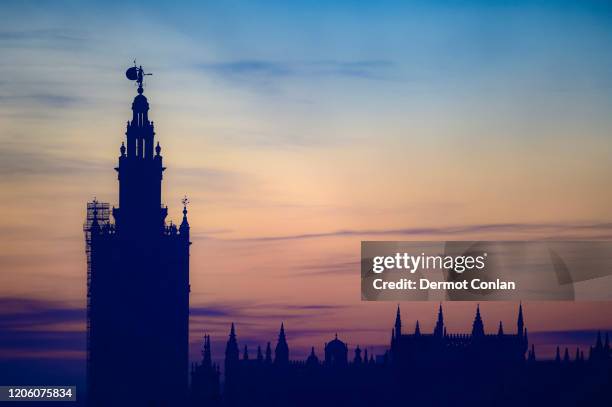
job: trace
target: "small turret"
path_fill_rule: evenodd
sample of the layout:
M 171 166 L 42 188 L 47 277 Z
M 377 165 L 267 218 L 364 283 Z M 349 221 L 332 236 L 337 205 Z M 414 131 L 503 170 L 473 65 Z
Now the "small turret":
M 179 231 L 181 235 L 182 236 L 188 239 L 189 239 L 189 233 L 190 227 L 187 218 L 187 205 L 189 204 L 189 200 L 186 195 L 182 200 L 183 207 L 184 207 L 182 212 L 183 214 L 183 218 L 179 228 Z
M 536 357 L 534 345 L 532 343 L 531 350 L 530 350 L 528 355 L 528 359 L 530 362 L 534 362 L 536 361 Z
M 359 346 L 360 345 L 358 345 L 355 350 L 354 360 L 354 364 L 356 365 L 360 365 L 362 363 L 361 350 Z
M 271 364 L 272 362 L 272 356 L 271 343 L 267 341 L 267 345 L 265 355 L 265 361 L 267 364 Z
M 315 366 L 319 364 L 319 360 L 315 353 L 315 350 L 313 346 L 311 349 L 311 352 L 306 361 L 306 365 L 309 366 Z
M 203 362 L 202 364 L 207 367 L 211 367 L 212 365 L 211 350 L 210 340 L 210 336 L 205 334 L 204 339 L 204 343 L 202 353 L 203 358 Z

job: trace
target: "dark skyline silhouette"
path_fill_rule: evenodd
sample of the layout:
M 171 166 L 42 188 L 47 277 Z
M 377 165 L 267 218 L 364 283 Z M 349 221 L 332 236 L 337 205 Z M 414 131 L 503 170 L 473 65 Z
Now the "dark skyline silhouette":
M 609 337 L 599 332 L 587 355 L 578 348 L 574 350 L 557 348 L 555 360 L 538 360 L 535 345 L 530 346 L 522 305 L 518 307 L 516 326 L 505 330 L 501 320 L 496 333 L 486 333 L 479 305 L 476 310 L 470 334 L 448 333 L 441 303 L 432 333 L 422 331 L 417 320 L 412 330 L 405 329 L 398 306 L 389 346 L 382 354 L 368 354 L 368 347 L 355 346 L 351 349 L 338 335 L 324 345 L 324 356 L 320 359 L 313 346 L 306 359 L 289 359 L 290 350 L 283 322 L 280 328 L 273 356 L 271 343 L 267 341 L 265 357 L 260 344 L 255 352 L 245 344 L 241 354 L 236 326 L 232 322 L 225 350 L 224 372 L 211 358 L 211 343 L 209 334 L 204 336 L 201 361 L 191 366 L 191 406 L 286 406 L 325 406 L 454 405 L 477 406 L 553 405 L 557 406 L 596 405 L 607 402 L 612 381 L 612 356 Z
M 132 104 L 132 120 L 127 122 L 126 143 L 121 144 L 117 170 L 119 183 L 119 206 L 112 208 L 113 223 L 109 218 L 109 205 L 94 201 L 88 205 L 88 215 L 85 228 L 88 257 L 87 362 L 88 401 L 90 406 L 132 406 L 147 405 L 164 406 L 185 404 L 188 387 L 189 290 L 189 224 L 187 218 L 187 200 L 184 199 L 183 219 L 180 226 L 166 223 L 168 208 L 162 204 L 161 185 L 164 169 L 160 144 L 155 145 L 154 123 L 148 118 L 149 104 L 143 93 L 143 68 L 134 66 L 127 71 L 126 76 L 138 84 L 137 94 Z

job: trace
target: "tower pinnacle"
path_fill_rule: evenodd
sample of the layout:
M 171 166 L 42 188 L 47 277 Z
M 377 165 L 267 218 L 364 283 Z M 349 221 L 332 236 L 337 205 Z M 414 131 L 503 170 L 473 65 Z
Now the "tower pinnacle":
M 398 303 L 395 323 L 395 337 L 398 338 L 401 336 L 401 321 L 400 308 Z
M 519 303 L 518 317 L 517 320 L 517 335 L 522 336 L 524 332 L 524 320 L 523 316 L 522 303 Z
M 476 315 L 473 323 L 472 336 L 475 337 L 482 337 L 485 335 L 484 332 L 484 327 L 480 312 L 479 305 L 477 305 Z
M 442 304 L 440 303 L 438 312 L 438 316 L 435 328 L 434 329 L 434 336 L 439 337 L 443 337 L 444 335 L 444 320 L 443 315 Z

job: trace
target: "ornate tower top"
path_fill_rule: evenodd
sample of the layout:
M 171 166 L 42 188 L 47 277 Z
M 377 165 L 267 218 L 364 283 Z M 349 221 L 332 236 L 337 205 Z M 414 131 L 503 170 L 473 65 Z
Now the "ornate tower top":
M 126 72 L 126 77 L 130 80 L 135 81 L 138 85 L 138 93 L 141 94 L 143 93 L 143 82 L 144 76 L 149 76 L 153 73 L 145 73 L 142 66 L 137 66 L 134 59 L 134 66 L 129 68 Z

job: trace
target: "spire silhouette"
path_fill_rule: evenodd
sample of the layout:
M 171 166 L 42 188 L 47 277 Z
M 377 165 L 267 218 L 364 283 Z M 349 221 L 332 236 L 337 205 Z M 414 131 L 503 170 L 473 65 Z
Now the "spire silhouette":
M 601 331 L 598 331 L 597 335 L 597 339 L 595 348 L 598 349 L 598 350 L 603 348 L 602 342 Z
M 275 350 L 275 358 L 274 362 L 278 364 L 288 364 L 289 360 L 289 350 L 288 345 L 286 339 L 284 327 L 284 323 L 281 323 L 280 332 L 279 331 L 278 341 Z
M 355 353 L 353 363 L 360 365 L 362 362 L 361 350 L 358 344 L 355 350 L 355 351 Z
M 239 360 L 239 350 L 237 340 L 234 323 L 232 321 L 230 331 L 229 338 L 226 345 L 225 359 L 226 361 L 226 369 L 228 368 L 227 364 L 230 363 L 230 364 L 234 363 Z
M 182 236 L 185 238 L 189 239 L 189 232 L 190 228 L 187 217 L 187 205 L 189 204 L 189 200 L 186 195 L 181 201 L 183 205 L 183 212 L 182 210 L 183 216 L 182 221 L 180 225 L 179 230 Z M 158 150 L 159 148 L 159 143 L 158 145 Z
M 401 337 L 401 329 L 402 325 L 401 322 L 400 307 L 398 303 L 395 323 L 395 338 L 397 338 Z
M 203 360 L 203 364 L 206 366 L 212 366 L 211 349 L 210 340 L 210 336 L 205 334 L 204 339 L 204 343 L 202 352 Z
M 532 343 L 531 350 L 530 350 L 528 355 L 528 359 L 530 362 L 534 362 L 536 361 L 536 357 L 534 345 Z
M 268 342 L 267 343 L 265 354 L 265 362 L 269 364 L 273 363 L 272 362 L 272 355 L 271 344 L 272 343 Z
M 523 315 L 522 302 L 520 302 L 519 305 L 518 315 L 517 322 L 517 334 L 521 337 L 524 333 L 524 320 Z
M 479 305 L 477 305 L 477 308 L 475 318 L 473 323 L 472 336 L 477 337 L 484 337 L 485 333 L 484 332 L 484 327 L 480 312 Z
M 437 321 L 434 330 L 434 336 L 439 337 L 439 338 L 444 336 L 444 321 L 443 314 L 442 305 L 440 302 L 439 307 Z
M 315 348 L 313 347 L 315 346 L 311 347 L 311 351 L 306 361 L 307 366 L 315 366 L 319 364 L 319 360 L 315 353 Z

